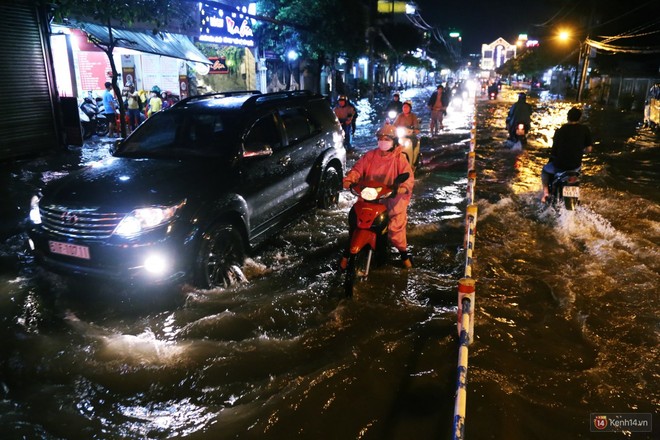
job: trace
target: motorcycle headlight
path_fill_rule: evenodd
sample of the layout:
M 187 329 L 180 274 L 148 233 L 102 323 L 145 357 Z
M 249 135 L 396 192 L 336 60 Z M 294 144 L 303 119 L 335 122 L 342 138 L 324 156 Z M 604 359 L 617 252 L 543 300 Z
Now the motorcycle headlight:
M 407 130 L 403 127 L 397 127 L 396 130 L 396 134 L 398 138 L 406 137 L 407 133 Z
M 42 222 L 39 209 L 39 205 L 40 197 L 34 194 L 30 201 L 30 206 L 29 217 L 33 224 L 41 224 Z
M 135 209 L 123 218 L 115 229 L 114 233 L 121 236 L 126 237 L 134 236 L 167 223 L 173 219 L 179 210 L 185 203 L 185 201 L 175 205 L 164 207 L 148 207 Z
M 389 110 L 388 116 L 391 120 L 392 119 L 396 118 L 397 114 L 397 112 L 393 110 L 391 110 L 390 112 Z
M 365 187 L 361 192 L 361 194 L 360 194 L 363 199 L 367 201 L 371 201 L 376 200 L 379 190 L 374 188 L 369 187 Z

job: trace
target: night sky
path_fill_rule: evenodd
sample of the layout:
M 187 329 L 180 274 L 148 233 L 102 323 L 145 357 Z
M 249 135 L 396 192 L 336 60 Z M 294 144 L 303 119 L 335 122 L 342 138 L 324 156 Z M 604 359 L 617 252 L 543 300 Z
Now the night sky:
M 557 6 L 548 6 L 546 2 L 536 1 L 510 0 L 497 2 L 480 0 L 463 0 L 452 2 L 442 2 L 438 0 L 417 0 L 421 15 L 428 24 L 444 29 L 455 28 L 461 32 L 463 39 L 463 54 L 481 53 L 481 44 L 490 43 L 500 37 L 514 44 L 519 34 L 526 33 L 532 38 L 540 39 L 539 34 L 545 34 L 549 32 L 547 28 L 538 25 L 547 21 L 557 10 Z
M 502 1 L 464 0 L 449 2 L 438 0 L 415 0 L 420 8 L 421 15 L 428 24 L 444 30 L 456 27 L 463 35 L 463 54 L 480 53 L 482 43 L 489 43 L 501 37 L 513 44 L 520 33 L 527 33 L 530 39 L 537 39 L 541 41 L 557 34 L 560 25 L 573 23 L 578 27 L 582 23 L 583 38 L 588 34 L 592 37 L 609 36 L 632 31 L 646 35 L 638 40 L 630 39 L 618 42 L 639 46 L 660 46 L 660 0 L 635 0 L 631 1 L 613 0 L 506 0 Z M 586 29 L 587 22 L 597 23 L 592 28 Z

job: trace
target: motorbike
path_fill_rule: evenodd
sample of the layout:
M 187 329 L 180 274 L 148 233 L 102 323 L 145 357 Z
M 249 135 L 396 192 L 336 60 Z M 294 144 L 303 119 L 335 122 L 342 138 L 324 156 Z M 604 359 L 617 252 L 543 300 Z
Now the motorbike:
M 396 196 L 398 190 L 398 186 L 409 178 L 409 173 L 404 173 L 397 176 L 391 186 L 386 185 L 381 182 L 371 181 L 363 181 L 352 185 L 349 190 L 359 198 L 349 212 L 349 223 L 350 239 L 348 261 L 346 266 L 344 287 L 346 296 L 350 298 L 353 294 L 355 283 L 368 277 L 373 255 L 377 252 L 380 257 L 386 256 L 389 218 L 386 205 L 382 202 L 388 198 Z
M 99 136 L 105 136 L 108 131 L 108 122 L 97 102 L 96 102 L 90 97 L 85 97 L 79 108 L 83 139 L 87 139 L 95 134 Z
M 412 128 L 402 126 L 396 127 L 396 132 L 399 144 L 401 145 L 404 153 L 414 172 L 419 164 L 421 155 L 420 152 L 419 139 Z
M 549 201 L 554 207 L 563 202 L 566 209 L 572 211 L 579 205 L 580 190 L 579 186 L 580 182 L 580 168 L 576 169 L 556 173 L 549 184 L 549 191 L 550 197 Z
M 390 110 L 387 114 L 386 117 L 385 124 L 393 124 L 394 120 L 395 120 L 399 113 L 398 112 L 394 110 Z
M 496 84 L 495 84 L 488 87 L 488 96 L 489 100 L 496 100 L 498 95 L 498 88 Z

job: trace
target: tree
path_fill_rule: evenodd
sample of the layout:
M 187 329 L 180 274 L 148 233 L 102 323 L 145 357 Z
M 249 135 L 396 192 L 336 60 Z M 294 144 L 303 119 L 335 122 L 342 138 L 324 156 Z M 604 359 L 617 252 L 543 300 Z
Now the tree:
M 367 0 L 260 0 L 257 5 L 261 15 L 272 17 L 272 21 L 257 26 L 255 33 L 263 49 L 272 51 L 284 57 L 289 50 L 294 50 L 306 58 L 318 61 L 319 67 L 323 65 L 327 56 L 333 60 L 340 54 L 344 54 L 350 58 L 354 58 L 366 52 Z
M 117 81 L 119 75 L 113 57 L 113 51 L 122 40 L 114 38 L 112 30 L 113 26 L 120 27 L 149 28 L 154 35 L 159 35 L 161 30 L 175 28 L 184 29 L 190 27 L 193 23 L 194 3 L 183 0 L 124 0 L 120 2 L 109 0 L 53 0 L 56 6 L 55 19 L 60 22 L 75 23 L 75 20 L 83 20 L 96 23 L 107 27 L 109 44 L 105 44 L 97 38 L 85 31 L 84 25 L 80 24 L 77 27 L 86 34 L 90 41 L 107 55 L 110 63 L 112 74 L 111 80 L 114 92 L 118 99 L 122 138 L 128 134 L 125 119 L 126 111 Z

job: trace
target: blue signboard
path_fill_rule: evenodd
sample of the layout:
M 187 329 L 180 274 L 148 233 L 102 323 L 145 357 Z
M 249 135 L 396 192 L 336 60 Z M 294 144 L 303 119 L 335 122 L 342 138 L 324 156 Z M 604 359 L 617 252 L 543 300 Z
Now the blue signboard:
M 229 6 L 219 6 L 200 3 L 200 30 L 199 41 L 229 45 L 248 47 L 255 47 L 255 42 L 253 28 L 254 20 L 250 18 L 249 8 L 246 6 L 237 6 L 234 10 Z

